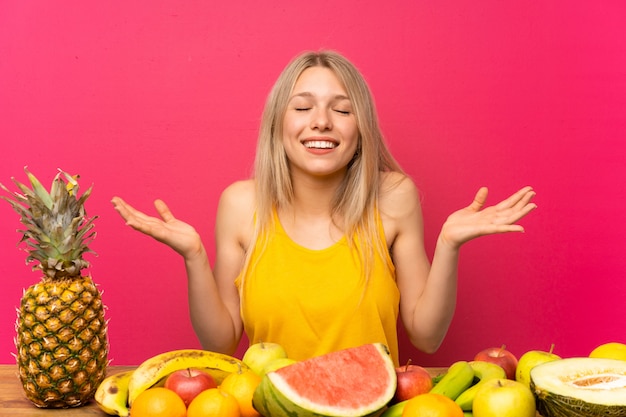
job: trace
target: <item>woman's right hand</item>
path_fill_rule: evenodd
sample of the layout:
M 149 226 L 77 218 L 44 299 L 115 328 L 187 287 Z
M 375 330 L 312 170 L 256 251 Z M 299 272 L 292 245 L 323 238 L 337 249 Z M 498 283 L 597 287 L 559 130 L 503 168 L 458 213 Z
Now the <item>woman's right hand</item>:
M 120 198 L 115 196 L 111 201 L 115 209 L 125 221 L 127 225 L 169 246 L 178 253 L 187 259 L 203 252 L 202 242 L 199 235 L 192 226 L 175 218 L 165 203 L 161 200 L 156 200 L 154 204 L 160 218 L 149 216 L 142 212 L 137 210 Z

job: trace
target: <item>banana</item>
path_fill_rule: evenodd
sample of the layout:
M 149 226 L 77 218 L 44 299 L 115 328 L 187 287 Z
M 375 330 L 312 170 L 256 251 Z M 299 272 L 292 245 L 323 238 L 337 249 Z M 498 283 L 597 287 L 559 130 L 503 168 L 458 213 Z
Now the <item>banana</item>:
M 395 404 L 387 408 L 380 416 L 381 417 L 401 417 L 406 404 L 409 400 L 405 400 L 403 401 Z
M 212 376 L 218 386 L 221 384 L 221 383 L 225 378 L 227 376 L 233 372 L 233 371 L 229 369 L 215 368 L 206 367 L 204 368 L 197 368 L 207 373 Z M 245 364 L 244 366 L 243 364 L 242 368 L 246 368 Z M 235 372 L 237 372 L 238 368 L 237 369 L 236 367 Z
M 231 371 L 222 369 L 214 368 L 194 367 L 194 368 L 202 371 L 210 375 L 216 383 L 219 386 L 224 379 L 231 373 Z M 150 387 L 161 387 L 165 386 L 165 382 L 169 374 L 167 374 L 161 378 L 154 384 Z M 182 369 L 187 369 L 186 367 Z
M 100 408 L 107 414 L 112 415 L 117 415 L 123 417 L 129 417 L 129 408 L 127 403 L 128 397 L 128 384 L 134 371 L 131 370 L 119 373 L 106 377 L 98 387 L 95 394 L 95 400 Z
M 444 395 L 454 400 L 464 391 L 472 385 L 474 378 L 474 371 L 467 361 L 458 361 L 451 365 L 446 373 L 436 385 L 432 388 L 430 392 Z
M 454 401 L 465 411 L 471 411 L 475 395 L 485 382 L 491 379 L 499 378 L 506 379 L 506 374 L 503 368 L 496 364 L 484 361 L 471 361 L 469 364 L 473 370 L 475 378 L 479 381 L 460 394 Z
M 160 354 L 148 359 L 141 364 L 131 375 L 128 387 L 128 401 L 130 405 L 139 394 L 158 383 L 169 374 L 180 369 L 193 368 L 205 368 L 204 370 L 212 374 L 215 373 L 216 382 L 220 381 L 224 378 L 226 374 L 248 368 L 240 360 L 231 356 L 215 352 L 195 349 L 186 349 L 184 350 L 176 350 Z

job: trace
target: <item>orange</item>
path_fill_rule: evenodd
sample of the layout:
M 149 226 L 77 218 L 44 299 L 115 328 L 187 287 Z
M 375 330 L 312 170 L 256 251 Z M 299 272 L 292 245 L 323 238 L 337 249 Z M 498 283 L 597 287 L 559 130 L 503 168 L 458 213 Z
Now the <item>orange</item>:
M 156 387 L 147 390 L 138 395 L 132 404 L 130 411 L 133 417 L 185 417 L 186 413 L 186 407 L 181 397 L 173 391 L 163 387 Z
M 425 393 L 408 400 L 402 414 L 402 417 L 463 417 L 463 412 L 459 405 L 449 398 L 443 395 L 435 393 Z
M 240 417 L 239 405 L 234 397 L 218 388 L 211 388 L 201 392 L 195 397 L 189 405 L 187 412 L 187 417 Z
M 241 417 L 259 417 L 260 415 L 253 407 L 252 402 L 252 398 L 255 390 L 261 381 L 261 377 L 249 369 L 244 370 L 240 369 L 238 372 L 234 372 L 228 375 L 222 382 L 219 388 L 230 394 L 236 399 L 239 404 L 241 415 Z

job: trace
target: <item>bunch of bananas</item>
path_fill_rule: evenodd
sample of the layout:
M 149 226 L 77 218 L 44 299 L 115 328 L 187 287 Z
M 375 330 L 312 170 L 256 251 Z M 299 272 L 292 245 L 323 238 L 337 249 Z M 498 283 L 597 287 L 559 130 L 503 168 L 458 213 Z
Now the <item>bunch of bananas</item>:
M 151 387 L 162 385 L 166 377 L 177 370 L 191 368 L 199 368 L 210 374 L 218 385 L 228 375 L 241 369 L 247 369 L 247 366 L 238 359 L 231 356 L 215 352 L 192 349 L 171 351 L 157 355 L 146 360 L 134 370 L 123 372 L 107 377 L 99 386 L 95 394 L 95 399 L 100 408 L 107 414 L 128 417 L 130 406 L 139 394 Z
M 471 414 L 473 402 L 477 391 L 483 386 L 485 382 L 497 378 L 502 379 L 506 378 L 506 373 L 501 367 L 495 364 L 483 361 L 458 361 L 451 365 L 446 373 L 435 385 L 430 392 L 443 395 L 455 401 L 467 415 Z M 409 399 L 391 406 L 380 417 L 400 417 Z

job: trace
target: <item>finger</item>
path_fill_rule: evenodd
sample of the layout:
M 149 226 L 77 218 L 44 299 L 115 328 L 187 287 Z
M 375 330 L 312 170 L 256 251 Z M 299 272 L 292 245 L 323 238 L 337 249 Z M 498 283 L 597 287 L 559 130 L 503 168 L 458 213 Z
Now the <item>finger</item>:
M 481 187 L 476 194 L 473 201 L 468 208 L 471 210 L 476 211 L 480 211 L 484 205 L 486 201 L 488 193 L 488 189 L 485 187 Z
M 523 197 L 513 208 L 517 210 L 521 210 L 525 207 L 529 205 L 535 207 L 536 209 L 536 204 L 530 202 L 535 197 L 536 193 L 532 190 L 528 191 Z
M 494 233 L 506 233 L 517 232 L 521 233 L 525 232 L 523 226 L 516 224 L 509 224 L 507 225 L 500 225 L 495 228 Z
M 515 206 L 519 202 L 523 200 L 529 193 L 533 192 L 532 187 L 528 186 L 521 189 L 496 205 L 495 207 L 500 210 L 503 210 Z
M 119 213 L 124 220 L 128 220 L 127 219 L 130 213 L 128 207 L 129 207 L 125 201 L 118 197 L 113 197 L 111 201 L 113 205 L 115 210 Z
M 503 234 L 507 233 L 516 232 L 520 233 L 524 232 L 524 228 L 520 225 L 514 224 L 501 224 L 493 223 L 491 224 L 485 224 L 480 226 L 472 238 L 475 238 L 481 236 L 485 236 L 499 234 Z
M 513 213 L 510 218 L 510 224 L 515 223 L 524 217 L 537 208 L 536 204 L 532 203 L 529 203 Z
M 522 227 L 516 224 L 518 221 L 527 215 L 536 208 L 536 204 L 528 204 L 517 210 L 509 209 L 499 212 L 493 222 L 494 226 L 495 225 L 506 227 L 513 226 L 521 228 L 522 229 L 518 231 L 523 231 Z M 517 231 L 516 229 L 511 231 Z
M 524 187 L 513 194 L 506 199 L 497 204 L 496 207 L 501 210 L 507 209 L 513 207 L 521 201 L 523 201 L 524 197 L 530 192 L 532 192 L 532 187 Z
M 124 200 L 119 197 L 115 196 L 111 199 L 111 202 L 116 210 L 121 207 L 125 204 Z
M 134 219 L 138 222 L 145 222 L 150 221 L 151 217 L 129 205 L 129 204 L 126 203 L 122 206 L 126 215 L 127 220 L 129 221 Z
M 171 212 L 169 208 L 163 200 L 157 199 L 154 203 L 156 209 L 163 221 L 168 222 L 169 222 L 176 219 L 175 218 Z
M 516 221 L 527 215 L 529 212 L 537 208 L 537 204 L 530 202 L 534 197 L 537 194 L 531 189 L 512 207 L 509 209 L 505 209 L 504 212 L 511 214 L 516 217 L 515 221 Z
M 112 201 L 114 207 L 125 221 L 126 225 L 145 233 L 157 219 L 147 215 L 131 206 L 119 197 L 114 197 Z

